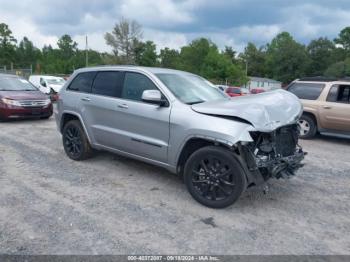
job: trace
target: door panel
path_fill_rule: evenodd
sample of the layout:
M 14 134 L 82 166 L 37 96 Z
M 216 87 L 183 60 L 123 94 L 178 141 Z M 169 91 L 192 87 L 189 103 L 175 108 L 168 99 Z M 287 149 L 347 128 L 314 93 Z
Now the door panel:
M 319 109 L 320 117 L 321 124 L 322 128 L 335 130 L 342 131 L 350 131 L 350 107 L 349 98 L 350 86 L 342 85 L 334 85 L 330 90 L 329 95 L 328 93 L 327 101 L 322 102 Z
M 170 108 L 153 105 L 139 102 L 127 101 L 115 98 L 93 95 L 90 102 L 85 102 L 86 113 L 84 114 L 97 144 L 130 153 L 153 159 L 157 161 L 167 162 L 167 155 L 169 135 L 169 124 Z
M 92 89 L 93 94 L 89 97 L 90 101 L 84 101 L 84 115 L 94 138 L 95 143 L 103 146 L 148 158 L 162 162 L 167 162 L 167 156 L 169 136 L 169 125 L 170 107 L 162 107 L 142 102 L 119 98 L 122 93 L 120 82 L 120 78 L 115 78 L 116 84 L 112 86 L 113 78 L 107 74 L 99 76 L 100 71 L 95 79 Z M 133 82 L 135 89 L 131 88 L 127 93 L 130 98 L 137 96 L 142 93 L 137 83 Z M 112 88 L 117 88 L 116 92 L 111 91 Z M 106 81 L 108 76 L 110 80 Z M 151 80 L 147 78 L 146 82 Z M 147 88 L 152 88 L 148 85 Z
M 326 102 L 320 106 L 320 116 L 322 127 L 326 129 L 330 129 L 342 131 L 350 131 L 350 104 L 346 104 L 331 102 Z
M 167 162 L 167 156 L 169 136 L 169 125 L 170 107 L 162 107 L 155 105 L 140 102 L 128 101 L 123 101 L 123 105 L 127 105 L 127 108 L 120 108 L 118 114 L 119 127 L 120 125 L 119 133 L 124 137 L 120 141 L 119 147 L 128 152 L 163 162 Z

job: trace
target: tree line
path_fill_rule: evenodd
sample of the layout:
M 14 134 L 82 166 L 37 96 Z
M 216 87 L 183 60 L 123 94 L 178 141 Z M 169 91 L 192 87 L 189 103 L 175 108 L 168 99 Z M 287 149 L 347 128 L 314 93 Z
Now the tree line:
M 307 45 L 299 43 L 287 32 L 283 32 L 277 35 L 271 42 L 259 47 L 252 43 L 248 43 L 243 52 L 238 54 L 232 47 L 227 46 L 221 51 L 217 45 L 207 38 L 198 38 L 177 50 L 166 47 L 161 49 L 157 52 L 156 44 L 151 41 L 143 41 L 142 26 L 135 21 L 122 18 L 115 26 L 111 32 L 105 34 L 105 41 L 112 49 L 113 53 L 99 52 L 91 49 L 87 50 L 81 50 L 71 36 L 66 34 L 60 37 L 55 48 L 50 45 L 45 45 L 40 49 L 34 46 L 27 36 L 18 42 L 7 24 L 0 23 L 0 67 L 6 67 L 27 68 L 31 66 L 36 73 L 51 74 L 70 74 L 76 69 L 86 67 L 86 51 L 88 55 L 89 66 L 116 64 L 125 64 L 147 66 L 154 66 L 184 70 L 200 75 L 216 83 L 226 83 L 232 85 L 242 85 L 248 80 L 247 76 L 269 77 L 287 84 L 292 80 L 305 76 L 317 76 L 344 77 L 350 75 L 350 27 L 345 27 L 333 41 L 323 36 L 313 40 Z

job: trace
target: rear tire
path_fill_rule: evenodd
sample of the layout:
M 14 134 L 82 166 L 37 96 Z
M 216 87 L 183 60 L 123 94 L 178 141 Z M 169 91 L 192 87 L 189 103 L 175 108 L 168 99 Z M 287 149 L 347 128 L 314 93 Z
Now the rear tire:
M 233 153 L 226 149 L 215 146 L 207 146 L 195 151 L 186 162 L 184 173 L 184 179 L 188 190 L 194 199 L 205 206 L 212 208 L 224 208 L 229 206 L 236 202 L 246 188 L 246 178 L 243 169 Z
M 79 120 L 72 120 L 64 125 L 62 134 L 62 138 L 64 149 L 68 157 L 75 161 L 79 161 L 87 159 L 91 157 L 93 153 L 93 149 L 92 149 L 84 130 Z
M 312 139 L 316 134 L 317 130 L 317 126 L 315 120 L 311 116 L 303 114 L 300 118 L 298 122 L 299 128 L 300 128 L 299 137 L 302 139 Z

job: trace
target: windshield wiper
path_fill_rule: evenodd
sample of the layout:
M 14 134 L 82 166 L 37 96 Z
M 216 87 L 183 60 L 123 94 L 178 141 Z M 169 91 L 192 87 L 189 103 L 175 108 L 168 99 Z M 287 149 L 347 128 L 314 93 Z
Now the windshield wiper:
M 192 105 L 202 103 L 206 101 L 200 100 L 198 101 L 196 101 L 187 103 L 188 105 Z

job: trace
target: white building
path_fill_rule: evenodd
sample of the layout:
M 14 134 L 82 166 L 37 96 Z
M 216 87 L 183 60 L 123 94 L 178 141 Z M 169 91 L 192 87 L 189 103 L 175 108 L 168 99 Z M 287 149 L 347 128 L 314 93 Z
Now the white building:
M 280 89 L 282 86 L 282 82 L 277 81 L 272 79 L 257 77 L 249 77 L 249 82 L 244 86 L 250 90 L 255 88 L 259 88 L 267 90 L 278 89 Z

